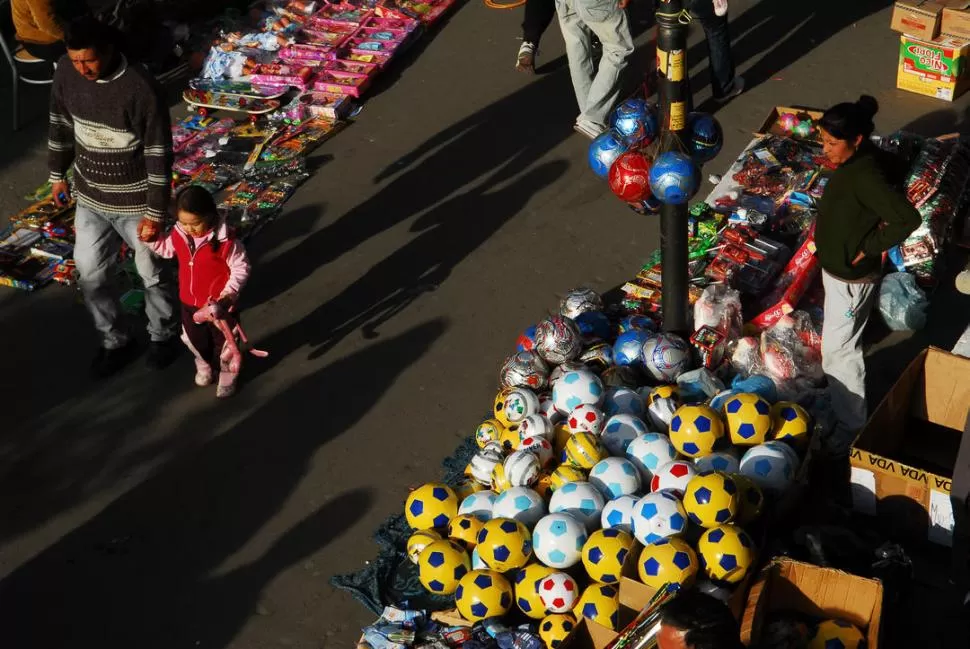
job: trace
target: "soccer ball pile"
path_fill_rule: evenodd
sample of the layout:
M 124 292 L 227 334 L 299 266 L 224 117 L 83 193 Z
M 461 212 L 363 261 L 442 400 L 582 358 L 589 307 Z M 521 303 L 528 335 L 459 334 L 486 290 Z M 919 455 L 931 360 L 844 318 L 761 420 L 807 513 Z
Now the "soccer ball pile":
M 414 532 L 406 548 L 425 589 L 437 595 L 454 596 L 457 610 L 471 622 L 518 612 L 537 621 L 548 646 L 556 646 L 581 617 L 614 629 L 618 623 L 618 583 L 625 573 L 651 587 L 699 588 L 721 594 L 745 580 L 758 558 L 755 543 L 744 527 L 760 517 L 768 501 L 781 495 L 792 482 L 811 431 L 811 418 L 797 403 L 771 403 L 752 393 L 720 395 L 717 410 L 708 403 L 682 403 L 675 379 L 693 366 L 690 347 L 677 336 L 657 333 L 652 321 L 637 315 L 613 323 L 603 312 L 599 295 L 581 289 L 566 295 L 560 312 L 520 336 L 519 350 L 505 362 L 491 416 L 473 433 L 478 449 L 466 468 L 464 481 L 455 486 L 430 482 L 410 492 L 403 511 Z

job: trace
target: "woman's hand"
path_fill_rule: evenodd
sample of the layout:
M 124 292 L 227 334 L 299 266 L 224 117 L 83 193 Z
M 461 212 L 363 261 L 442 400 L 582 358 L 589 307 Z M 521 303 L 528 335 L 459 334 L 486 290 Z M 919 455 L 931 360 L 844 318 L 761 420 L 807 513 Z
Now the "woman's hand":
M 860 262 L 864 260 L 866 256 L 864 252 L 860 251 L 861 252 L 858 252 L 856 256 L 851 263 L 851 266 L 857 266 Z

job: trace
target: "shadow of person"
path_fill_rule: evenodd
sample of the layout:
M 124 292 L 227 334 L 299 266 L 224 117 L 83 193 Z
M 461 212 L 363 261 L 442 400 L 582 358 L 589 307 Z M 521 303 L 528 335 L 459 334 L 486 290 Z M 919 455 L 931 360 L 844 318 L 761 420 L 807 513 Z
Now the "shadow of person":
M 442 320 L 433 320 L 328 365 L 266 402 L 248 417 L 202 445 L 187 450 L 90 519 L 0 581 L 0 644 L 7 647 L 58 648 L 69 646 L 120 648 L 226 647 L 252 613 L 264 587 L 279 573 L 342 534 L 363 516 L 373 499 L 368 489 L 346 491 L 289 531 L 257 560 L 223 574 L 216 571 L 260 532 L 272 533 L 274 518 L 293 494 L 320 448 L 352 428 L 404 371 L 421 357 L 446 328 Z M 178 436 L 197 436 L 199 431 L 216 430 L 226 415 L 215 409 L 186 422 Z M 165 444 L 178 444 L 178 439 L 166 439 Z M 323 418 L 310 414 L 327 411 Z

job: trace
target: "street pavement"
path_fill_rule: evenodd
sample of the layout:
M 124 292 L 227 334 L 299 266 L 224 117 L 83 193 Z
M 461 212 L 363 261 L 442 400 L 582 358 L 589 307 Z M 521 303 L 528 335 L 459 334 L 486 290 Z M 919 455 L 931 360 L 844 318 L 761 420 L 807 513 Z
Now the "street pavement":
M 314 175 L 249 247 L 256 265 L 244 301 L 247 332 L 271 357 L 249 360 L 241 392 L 223 403 L 193 385 L 189 355 L 162 373 L 151 373 L 139 362 L 110 380 L 93 384 L 85 372 L 97 343 L 87 316 L 70 290 L 54 286 L 32 295 L 0 288 L 3 415 L 0 438 L 0 645 L 12 648 L 310 648 L 350 646 L 372 615 L 348 596 L 329 587 L 329 576 L 359 568 L 377 553 L 369 534 L 388 516 L 400 511 L 408 487 L 438 477 L 441 463 L 492 404 L 498 368 L 522 329 L 556 307 L 563 292 L 580 284 L 607 291 L 631 277 L 658 243 L 658 220 L 633 214 L 585 167 L 587 141 L 571 130 L 576 110 L 556 24 L 542 42 L 538 76 L 513 71 L 522 11 L 498 11 L 467 1 L 381 81 L 356 121 L 313 154 Z M 704 173 L 723 172 L 774 105 L 824 106 L 872 93 L 882 105 L 876 124 L 882 133 L 905 127 L 933 135 L 966 128 L 967 97 L 949 104 L 894 89 L 899 36 L 889 30 L 889 2 L 869 0 L 802 2 L 732 0 L 731 10 L 736 60 L 750 90 L 716 113 L 725 131 L 725 149 Z M 0 87 L 0 214 L 22 208 L 21 196 L 45 180 L 45 88 L 24 91 L 25 127 L 9 134 L 8 85 Z M 931 313 L 930 328 L 917 336 L 874 334 L 875 396 L 914 350 L 928 343 L 950 347 L 966 324 L 967 303 L 942 288 Z M 697 103 L 711 107 L 702 33 L 694 27 L 689 54 Z M 650 59 L 648 23 L 638 20 L 637 70 Z

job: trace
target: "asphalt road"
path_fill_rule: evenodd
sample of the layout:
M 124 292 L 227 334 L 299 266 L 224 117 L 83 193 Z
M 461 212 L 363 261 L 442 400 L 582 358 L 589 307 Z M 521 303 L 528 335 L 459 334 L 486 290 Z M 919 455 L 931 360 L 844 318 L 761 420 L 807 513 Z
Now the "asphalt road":
M 239 396 L 223 403 L 193 385 L 189 355 L 161 374 L 137 364 L 107 382 L 91 383 L 85 371 L 97 343 L 85 313 L 67 288 L 51 287 L 33 296 L 0 288 L 0 385 L 5 402 L 0 428 L 0 645 L 13 648 L 309 648 L 350 646 L 370 613 L 328 585 L 329 576 L 361 566 L 377 552 L 369 535 L 387 516 L 400 510 L 407 487 L 439 476 L 439 463 L 476 424 L 493 397 L 498 367 L 521 329 L 557 306 L 559 294 L 580 284 L 607 291 L 632 276 L 658 243 L 658 221 L 628 211 L 585 167 L 586 141 L 570 130 L 576 111 L 557 26 L 546 33 L 537 77 L 513 72 L 520 11 L 495 11 L 470 1 L 461 6 L 384 80 L 355 123 L 314 153 L 315 174 L 249 248 L 257 264 L 245 298 L 247 330 L 272 356 L 249 362 Z M 751 89 L 717 113 L 727 135 L 723 153 L 706 171 L 722 172 L 774 105 L 824 106 L 870 92 L 883 104 L 876 124 L 883 133 L 904 126 L 934 135 L 966 127 L 967 97 L 951 105 L 895 90 L 898 36 L 889 30 L 889 2 L 869 0 L 802 2 L 732 0 L 736 63 Z M 9 135 L 9 85 L 0 86 L 0 213 L 22 208 L 21 196 L 45 178 L 45 89 L 29 89 L 22 101 L 28 125 Z M 872 356 L 891 369 L 928 341 L 949 347 L 966 324 L 967 304 L 948 294 L 934 303 L 930 330 L 918 336 L 879 337 Z M 692 29 L 690 55 L 698 104 L 710 96 L 700 30 Z M 650 55 L 648 47 L 637 54 L 639 68 Z

